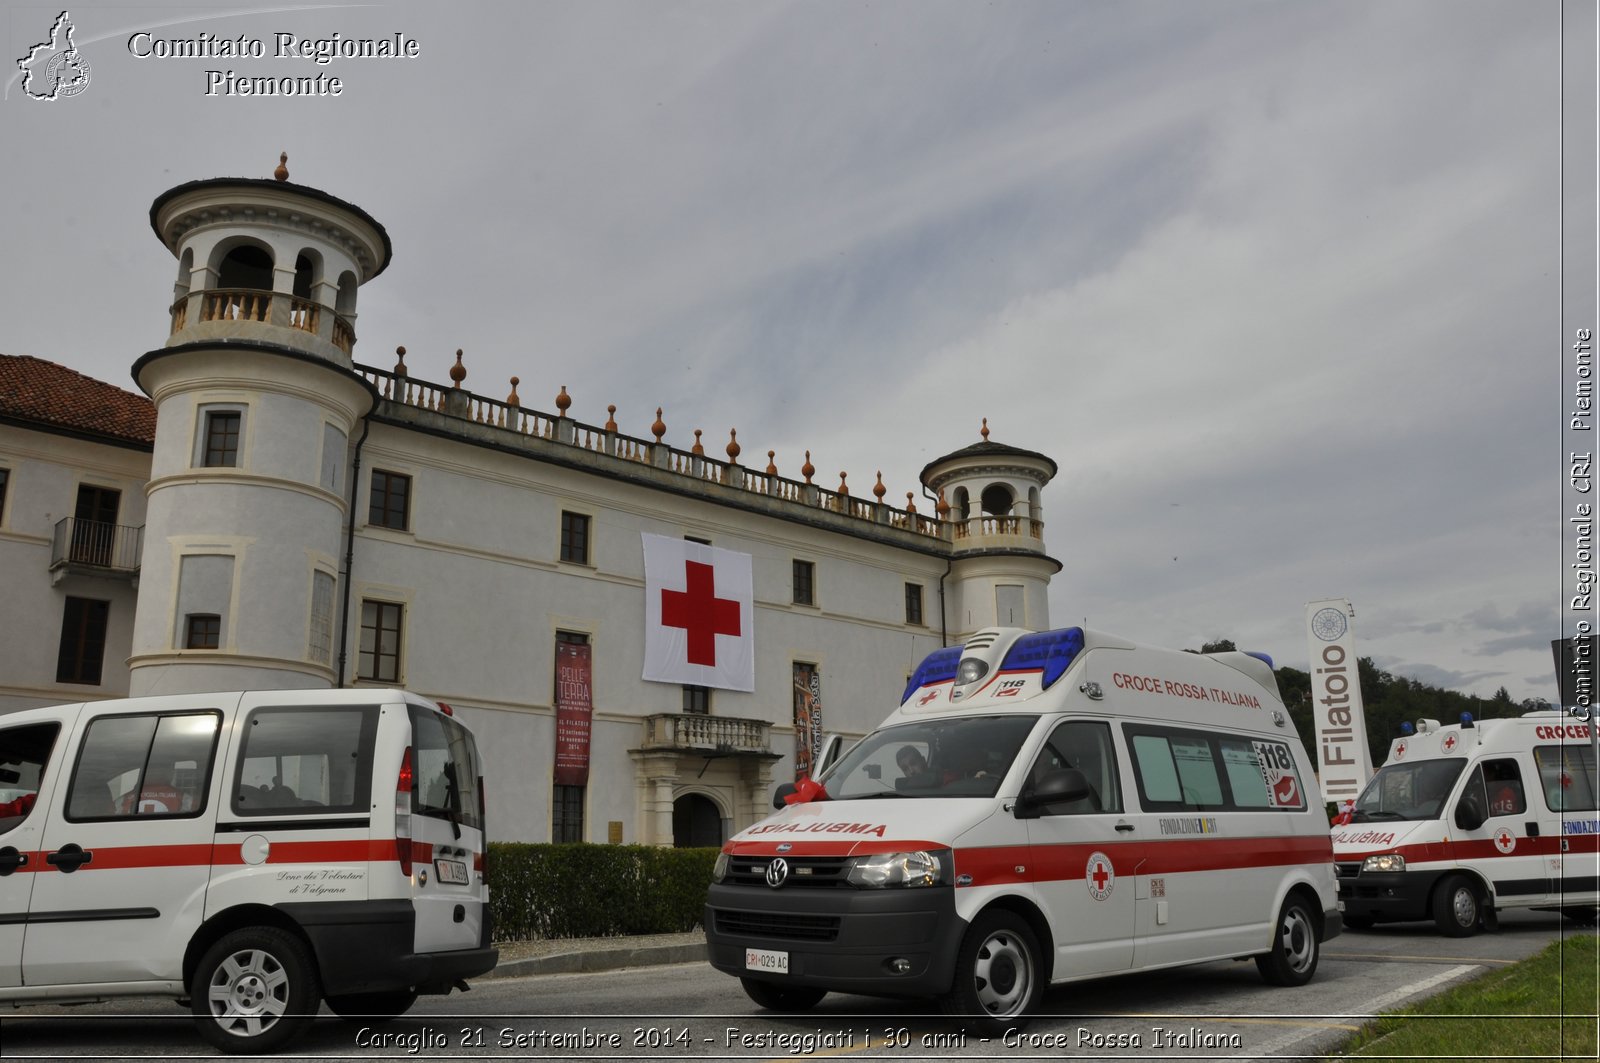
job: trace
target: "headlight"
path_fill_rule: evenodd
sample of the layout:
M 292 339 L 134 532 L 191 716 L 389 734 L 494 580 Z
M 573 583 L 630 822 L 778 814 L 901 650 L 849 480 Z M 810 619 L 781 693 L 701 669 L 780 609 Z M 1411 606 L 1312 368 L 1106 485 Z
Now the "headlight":
M 849 871 L 848 880 L 852 885 L 867 888 L 930 886 L 939 884 L 942 878 L 943 862 L 940 855 L 924 851 L 912 852 L 874 854 L 857 858 Z
M 711 881 L 714 883 L 721 883 L 724 879 L 727 873 L 729 864 L 729 858 L 727 853 L 720 851 L 715 860 L 711 874 Z
M 1362 872 L 1403 872 L 1406 868 L 1405 858 L 1401 854 L 1392 853 L 1371 856 L 1365 859 L 1362 866 Z

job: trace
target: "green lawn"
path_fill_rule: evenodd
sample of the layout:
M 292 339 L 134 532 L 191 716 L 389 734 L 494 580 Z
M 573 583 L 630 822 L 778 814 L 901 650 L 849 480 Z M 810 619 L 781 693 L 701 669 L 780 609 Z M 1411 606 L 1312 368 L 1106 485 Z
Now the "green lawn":
M 1411 1007 L 1382 1016 L 1353 1037 L 1340 1054 L 1370 1059 L 1450 1058 L 1476 1061 L 1515 1060 L 1597 1059 L 1597 972 L 1600 956 L 1594 934 L 1576 934 L 1521 963 L 1490 972 Z

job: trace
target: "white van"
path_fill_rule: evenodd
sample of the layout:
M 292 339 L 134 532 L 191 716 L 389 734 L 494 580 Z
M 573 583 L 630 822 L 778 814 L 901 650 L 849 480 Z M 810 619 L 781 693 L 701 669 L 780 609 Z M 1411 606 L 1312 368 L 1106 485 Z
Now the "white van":
M 0 784 L 35 796 L 10 803 L 0 821 L 0 1003 L 77 1003 L 131 995 L 162 995 L 189 1002 L 202 1036 L 227 1052 L 260 1052 L 279 1048 L 310 1022 L 322 1000 L 343 1017 L 391 1018 L 406 1011 L 419 993 L 446 993 L 494 967 L 484 872 L 483 786 L 473 737 L 445 706 L 393 690 L 315 690 L 146 697 L 29 709 L 0 716 Z
M 1242 652 L 1201 655 L 1163 650 L 1075 628 L 1040 633 L 994 628 L 927 657 L 908 682 L 901 706 L 812 786 L 780 786 L 781 811 L 731 838 L 717 860 L 705 920 L 712 965 L 741 979 L 750 998 L 770 1010 L 808 1009 L 829 991 L 938 998 L 946 1011 L 991 1034 L 1019 1026 L 1049 984 L 1216 959 L 1253 957 L 1268 982 L 1298 986 L 1313 977 L 1321 943 L 1340 931 L 1327 821 L 1306 753 L 1280 702 L 1270 663 Z
M 1463 937 L 1494 924 L 1494 912 L 1507 908 L 1558 909 L 1575 918 L 1592 923 L 1600 897 L 1600 829 L 1594 784 L 1596 767 L 1587 725 L 1550 710 L 1517 717 L 1473 722 L 1469 714 L 1454 726 L 1420 719 L 1411 734 L 1394 739 L 1385 762 L 1356 801 L 1350 821 L 1333 829 L 1333 841 L 1345 924 L 1362 929 L 1379 922 L 1432 919 L 1442 933 Z

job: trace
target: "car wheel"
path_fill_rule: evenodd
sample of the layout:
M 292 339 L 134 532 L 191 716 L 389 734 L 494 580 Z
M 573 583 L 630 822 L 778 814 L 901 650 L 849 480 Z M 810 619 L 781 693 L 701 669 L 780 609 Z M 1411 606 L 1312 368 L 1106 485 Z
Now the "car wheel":
M 315 967 L 305 944 L 295 935 L 273 927 L 255 927 L 230 932 L 203 955 L 191 982 L 191 1007 L 200 1035 L 223 1052 L 253 1054 L 277 1050 L 305 1029 L 314 1017 L 321 997 Z
M 1319 960 L 1319 944 L 1311 912 L 1303 900 L 1294 895 L 1285 900 L 1275 923 L 1271 950 L 1255 957 L 1258 968 L 1264 980 L 1270 984 L 1282 986 L 1297 986 L 1306 984 L 1313 976 Z
M 1481 903 L 1477 890 L 1469 880 L 1459 875 L 1450 875 L 1441 880 L 1435 888 L 1432 900 L 1434 920 L 1439 931 L 1447 936 L 1456 937 L 1469 937 L 1477 931 L 1481 913 Z
M 741 985 L 750 999 L 763 1009 L 780 1012 L 792 1012 L 809 1010 L 822 1000 L 828 991 L 811 987 L 787 986 L 750 978 L 741 978 Z
M 954 982 L 950 991 L 939 999 L 943 1011 L 968 1027 L 991 1037 L 1024 1025 L 1042 993 L 1042 967 L 1037 939 L 1024 920 L 1008 911 L 989 911 L 979 916 L 970 926 L 964 938 L 957 959 Z
M 326 997 L 326 1004 L 337 1016 L 350 1021 L 381 1022 L 393 1020 L 406 1013 L 415 1001 L 418 994 L 414 989 L 396 991 L 349 994 Z

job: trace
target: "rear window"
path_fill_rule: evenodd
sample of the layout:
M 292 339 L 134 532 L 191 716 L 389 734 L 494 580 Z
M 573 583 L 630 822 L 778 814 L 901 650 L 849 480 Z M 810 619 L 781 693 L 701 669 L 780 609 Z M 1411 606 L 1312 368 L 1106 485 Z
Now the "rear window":
M 1195 811 L 1246 810 L 1298 811 L 1308 807 L 1290 746 L 1277 740 L 1160 727 L 1128 726 L 1127 730 L 1142 807 L 1148 811 Z
M 294 706 L 256 708 L 246 720 L 232 800 L 233 812 L 248 816 L 269 816 L 290 814 L 370 812 L 371 779 L 379 710 L 378 706 Z
M 414 814 L 447 820 L 482 830 L 479 808 L 479 781 L 481 772 L 474 740 L 470 732 L 456 720 L 438 713 L 412 706 L 414 786 L 412 792 L 412 810 Z

